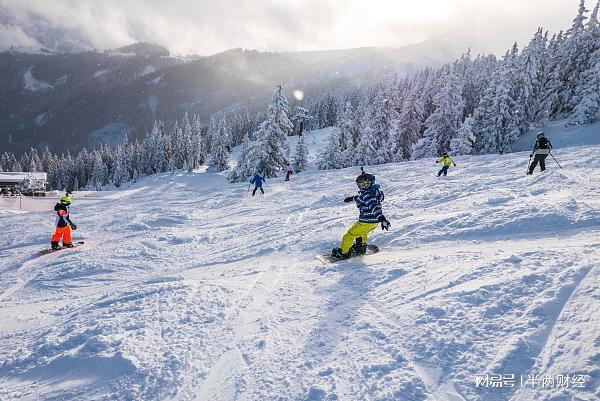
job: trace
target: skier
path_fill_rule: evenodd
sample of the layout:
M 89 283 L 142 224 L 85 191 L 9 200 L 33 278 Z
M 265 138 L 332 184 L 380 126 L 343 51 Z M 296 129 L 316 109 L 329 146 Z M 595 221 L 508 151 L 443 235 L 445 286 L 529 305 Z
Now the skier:
M 541 171 L 545 171 L 545 160 L 552 148 L 551 142 L 546 138 L 544 132 L 537 133 L 537 138 L 533 145 L 531 153 L 529 156 L 531 161 L 531 157 L 535 155 L 533 162 L 531 163 L 527 172 L 528 175 L 531 175 L 539 162 Z
M 252 193 L 252 196 L 255 196 L 257 189 L 260 189 L 261 193 L 264 194 L 264 189 L 263 191 L 262 185 L 266 180 L 257 172 L 256 172 L 250 182 L 250 183 L 255 185 L 255 187 Z
M 345 198 L 343 202 L 350 202 L 355 201 L 360 213 L 359 220 L 347 232 L 343 237 L 341 243 L 341 247 L 333 249 L 331 255 L 332 259 L 346 259 L 352 256 L 352 249 L 355 239 L 358 239 L 355 251 L 359 254 L 364 254 L 367 249 L 367 239 L 369 234 L 381 223 L 382 230 L 388 230 L 391 226 L 390 222 L 385 218 L 382 212 L 381 202 L 384 200 L 384 195 L 378 184 L 375 184 L 375 175 L 363 172 L 355 179 L 360 194 Z
M 442 169 L 438 172 L 437 176 L 439 177 L 443 174 L 445 176 L 447 176 L 447 172 L 449 167 L 452 165 L 457 166 L 456 164 L 449 155 L 445 152 L 444 152 L 440 160 L 436 161 L 436 163 L 441 163 L 442 165 Z
M 293 171 L 292 167 L 290 163 L 288 163 L 286 170 L 285 182 L 286 181 L 290 181 L 290 178 L 293 173 Z
M 55 205 L 54 209 L 57 213 L 56 226 L 55 230 L 51 238 L 51 249 L 56 250 L 61 249 L 59 242 L 62 237 L 63 246 L 68 248 L 73 247 L 71 230 L 76 230 L 77 226 L 70 220 L 69 213 L 69 207 L 72 202 L 69 191 L 67 194 L 61 198 L 59 202 Z

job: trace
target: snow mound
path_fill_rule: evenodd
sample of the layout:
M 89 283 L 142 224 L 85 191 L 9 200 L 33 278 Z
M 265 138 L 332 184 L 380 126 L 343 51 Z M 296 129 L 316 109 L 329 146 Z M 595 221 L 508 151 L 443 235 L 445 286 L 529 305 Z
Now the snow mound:
M 537 133 L 544 132 L 551 141 L 554 149 L 571 147 L 575 146 L 600 145 L 600 123 L 582 125 L 578 126 L 568 125 L 566 120 L 558 120 L 550 122 L 543 127 L 530 130 L 519 138 L 513 148 L 516 151 L 530 151 L 536 138 Z

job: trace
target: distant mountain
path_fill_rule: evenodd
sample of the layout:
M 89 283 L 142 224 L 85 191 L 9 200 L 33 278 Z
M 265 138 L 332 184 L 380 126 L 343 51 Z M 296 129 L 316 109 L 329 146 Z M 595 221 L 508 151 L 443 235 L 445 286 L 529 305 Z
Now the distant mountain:
M 144 42 L 138 42 L 133 44 L 119 48 L 113 51 L 109 50 L 104 52 L 108 54 L 114 53 L 127 54 L 132 54 L 137 56 L 154 57 L 159 57 L 163 56 L 166 57 L 170 56 L 170 52 L 166 49 L 162 47 L 157 45 Z
M 158 46 L 141 42 L 109 51 L 60 54 L 43 52 L 25 53 L 13 50 L 0 53 L 0 151 L 22 152 L 32 146 L 42 149 L 47 146 L 54 152 L 78 151 L 83 146 L 92 147 L 99 143 L 119 143 L 126 137 L 141 137 L 151 126 L 154 119 L 162 119 L 168 124 L 188 112 L 207 120 L 213 113 L 246 107 L 252 112 L 264 109 L 276 85 L 282 84 L 290 94 L 295 89 L 304 90 L 308 100 L 326 90 L 345 89 L 372 84 L 395 73 L 407 73 L 429 65 L 437 65 L 455 58 L 466 49 L 438 40 L 400 48 L 363 48 L 342 50 L 284 53 L 274 53 L 235 49 L 207 57 L 184 58 L 171 56 L 167 50 Z

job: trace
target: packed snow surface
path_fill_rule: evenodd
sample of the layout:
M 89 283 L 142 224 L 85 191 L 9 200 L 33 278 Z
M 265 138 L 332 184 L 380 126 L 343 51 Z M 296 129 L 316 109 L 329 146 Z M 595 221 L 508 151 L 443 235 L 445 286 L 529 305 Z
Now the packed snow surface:
M 75 237 L 86 242 L 82 247 L 38 257 L 37 252 L 47 246 L 54 221 L 53 212 L 0 213 L 0 400 L 302 400 L 455 401 L 598 400 L 600 377 L 600 266 L 600 146 L 555 150 L 563 170 L 548 159 L 548 172 L 525 176 L 528 153 L 459 157 L 447 177 L 437 178 L 434 159 L 370 167 L 386 195 L 383 212 L 392 224 L 391 232 L 376 231 L 369 239 L 382 250 L 377 254 L 325 266 L 314 257 L 329 252 L 357 217 L 356 207 L 341 200 L 354 192 L 355 168 L 325 172 L 309 171 L 294 175 L 289 183 L 279 178 L 267 181 L 266 195 L 248 196 L 248 184 L 228 184 L 224 176 L 205 172 L 166 174 L 143 178 L 121 197 L 78 203 L 75 196 L 71 219 L 79 225 Z M 514 388 L 477 387 L 475 380 L 489 374 L 516 375 Z M 527 384 L 528 375 L 584 377 L 561 387 Z

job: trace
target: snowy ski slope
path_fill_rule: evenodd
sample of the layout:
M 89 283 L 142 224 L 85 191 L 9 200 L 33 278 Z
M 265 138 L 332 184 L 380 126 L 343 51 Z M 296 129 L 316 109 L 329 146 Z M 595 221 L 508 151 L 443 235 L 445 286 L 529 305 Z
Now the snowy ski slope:
M 433 159 L 372 167 L 386 195 L 383 211 L 393 225 L 389 233 L 376 232 L 370 239 L 382 249 L 379 254 L 325 266 L 313 256 L 330 251 L 357 217 L 356 207 L 341 200 L 354 192 L 356 168 L 324 172 L 311 171 L 293 176 L 292 182 L 269 180 L 265 196 L 248 197 L 246 184 L 227 184 L 223 176 L 205 173 L 165 174 L 142 179 L 122 198 L 74 205 L 72 215 L 79 227 L 75 238 L 87 241 L 83 248 L 37 257 L 36 252 L 47 245 L 54 218 L 51 212 L 0 213 L 0 400 L 300 400 L 457 401 L 598 400 L 600 379 L 600 266 L 600 146 L 555 150 L 563 170 L 548 160 L 548 172 L 525 176 L 527 153 L 458 157 L 448 177 L 437 179 Z M 520 375 L 585 375 L 584 387 L 543 388 L 520 385 Z M 516 374 L 515 388 L 476 387 L 476 375 Z

